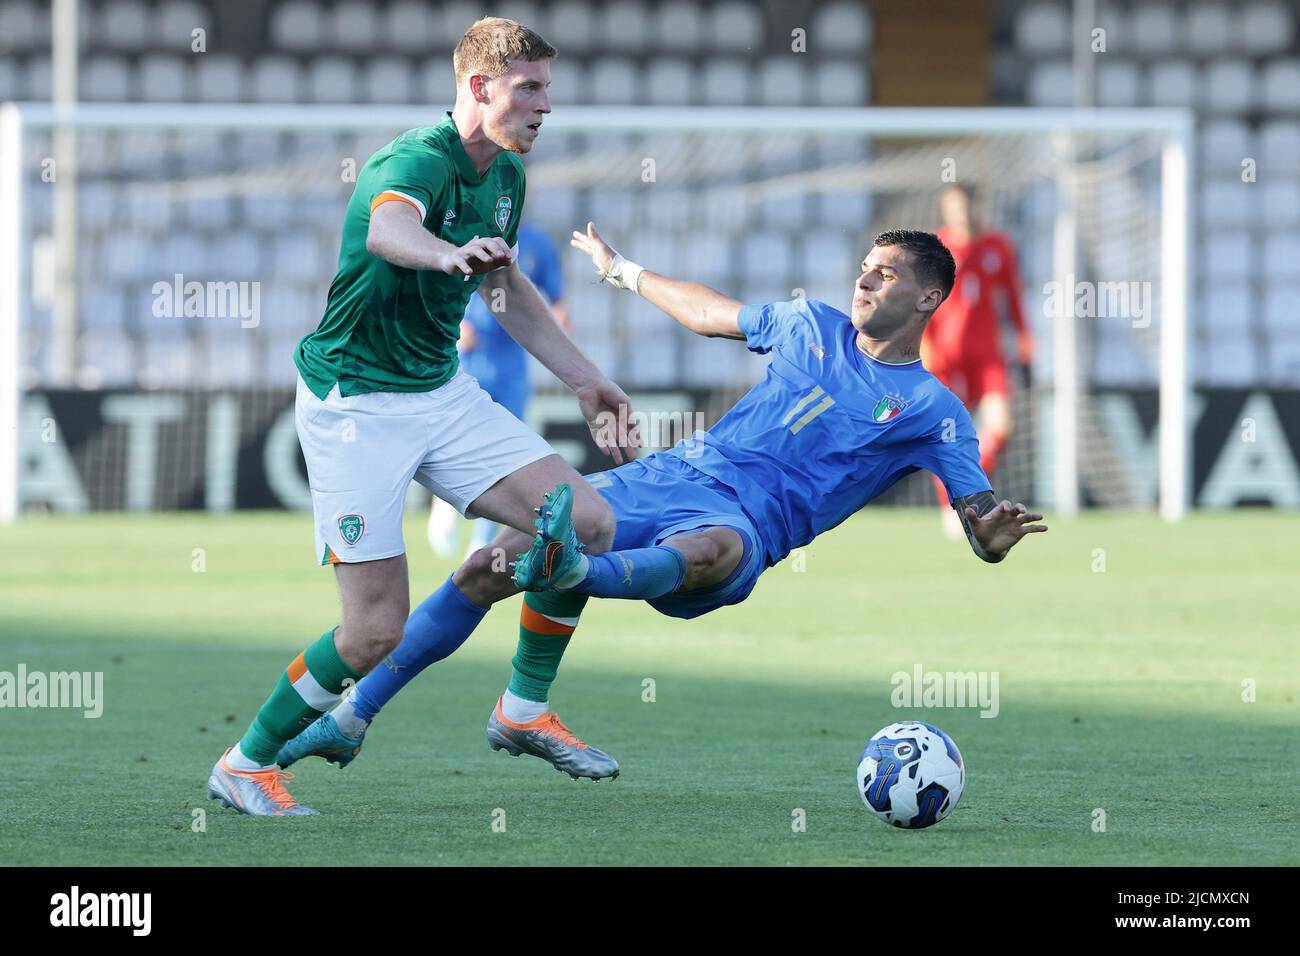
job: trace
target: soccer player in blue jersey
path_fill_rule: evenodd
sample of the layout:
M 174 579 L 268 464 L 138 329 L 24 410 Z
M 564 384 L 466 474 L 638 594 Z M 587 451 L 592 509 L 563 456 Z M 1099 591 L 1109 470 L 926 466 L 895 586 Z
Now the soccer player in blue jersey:
M 526 421 L 527 404 L 531 393 L 527 353 L 507 332 L 483 296 L 474 296 L 465 310 L 458 347 L 461 368 L 495 401 L 521 421 Z M 567 333 L 572 333 L 564 300 L 563 273 L 556 244 L 545 231 L 529 222 L 521 222 L 517 236 L 519 268 L 544 296 L 558 325 Z M 461 518 L 456 508 L 434 495 L 428 527 L 429 542 L 435 553 L 445 556 L 455 554 Z M 487 545 L 500 530 L 500 525 L 486 518 L 474 518 L 469 548 L 471 552 Z
M 546 498 L 532 543 L 515 531 L 502 532 L 493 548 L 523 549 L 510 577 L 493 571 L 491 548 L 474 553 L 444 586 L 438 639 L 422 627 L 358 685 L 334 713 L 325 715 L 280 753 L 281 766 L 313 753 L 344 765 L 357 754 L 368 721 L 418 670 L 456 650 L 492 603 L 517 589 L 527 590 L 511 680 L 489 719 L 487 734 L 491 747 L 541 757 L 572 776 L 616 777 L 617 761 L 576 738 L 548 707 L 549 689 L 586 601 L 593 596 L 644 600 L 665 615 L 689 619 L 745 599 L 764 570 L 853 514 L 904 475 L 925 468 L 942 479 L 976 556 L 998 563 L 1026 534 L 1048 530 L 1024 505 L 997 501 L 979 464 L 979 446 L 970 416 L 959 399 L 921 365 L 919 351 L 925 324 L 953 287 L 954 258 L 934 234 L 899 229 L 879 235 L 861 265 L 848 315 L 820 301 L 799 300 L 746 306 L 702 285 L 656 274 L 618 255 L 590 225 L 571 242 L 591 256 L 603 280 L 639 295 L 698 335 L 743 340 L 751 351 L 772 356 L 766 376 L 712 427 L 688 442 L 584 479 L 608 501 L 617 520 L 613 545 L 601 555 L 585 554 L 571 521 L 572 489 L 562 484 Z

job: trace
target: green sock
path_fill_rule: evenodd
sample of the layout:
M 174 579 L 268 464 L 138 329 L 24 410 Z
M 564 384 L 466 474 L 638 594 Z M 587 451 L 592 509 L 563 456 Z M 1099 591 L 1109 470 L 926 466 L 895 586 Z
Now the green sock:
M 352 670 L 339 656 L 334 639 L 335 629 L 331 629 L 292 661 L 239 743 L 240 751 L 247 757 L 263 765 L 271 764 L 282 745 L 292 738 L 338 701 L 347 680 L 354 682 L 361 676 Z
M 536 702 L 547 702 L 550 686 L 556 678 L 559 664 L 578 622 L 578 618 L 589 597 L 574 591 L 526 592 L 520 620 L 520 635 L 516 654 L 512 661 L 512 674 L 508 687 L 509 691 L 519 697 Z

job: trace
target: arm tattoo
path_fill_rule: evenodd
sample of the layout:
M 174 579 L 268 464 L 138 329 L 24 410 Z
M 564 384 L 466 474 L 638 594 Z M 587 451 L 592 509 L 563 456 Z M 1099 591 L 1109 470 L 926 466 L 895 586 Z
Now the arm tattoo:
M 997 502 L 991 491 L 983 491 L 956 499 L 952 502 L 952 506 L 956 511 L 972 548 L 978 557 L 989 563 L 997 563 L 1006 556 L 1006 552 L 995 556 L 983 547 L 976 537 L 965 513 L 965 507 L 972 507 L 981 518 L 997 507 Z

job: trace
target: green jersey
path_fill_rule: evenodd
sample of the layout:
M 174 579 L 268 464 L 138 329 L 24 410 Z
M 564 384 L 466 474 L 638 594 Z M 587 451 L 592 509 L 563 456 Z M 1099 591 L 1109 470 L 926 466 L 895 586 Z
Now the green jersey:
M 437 389 L 456 373 L 460 321 L 482 277 L 397 267 L 365 250 L 371 211 L 385 201 L 405 201 L 418 210 L 426 230 L 457 248 L 478 237 L 502 237 L 508 246 L 515 247 L 525 191 L 524 169 L 517 155 L 503 151 L 481 177 L 465 151 L 450 112 L 439 124 L 407 131 L 371 156 L 362 169 L 345 213 L 337 272 L 330 286 L 325 314 L 316 330 L 301 339 L 294 356 L 297 368 L 312 392 L 323 400 L 337 382 L 342 396 L 378 391 L 414 392 Z

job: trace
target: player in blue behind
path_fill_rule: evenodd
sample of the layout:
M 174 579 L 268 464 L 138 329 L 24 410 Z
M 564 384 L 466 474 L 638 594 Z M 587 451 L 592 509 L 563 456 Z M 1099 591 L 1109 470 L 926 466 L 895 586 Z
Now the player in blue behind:
M 860 267 L 849 316 L 820 301 L 805 300 L 745 306 L 706 286 L 657 275 L 618 255 L 590 225 L 571 242 L 590 255 L 604 280 L 640 295 L 698 335 L 743 340 L 751 351 L 773 356 L 765 377 L 712 427 L 692 440 L 584 479 L 609 502 L 618 522 L 612 547 L 602 555 L 586 555 L 572 528 L 572 489 L 562 484 L 542 504 L 534 540 L 508 529 L 487 548 L 476 551 L 418 611 L 440 623 L 412 628 L 390 657 L 358 683 L 342 702 L 280 751 L 281 767 L 313 753 L 344 766 L 358 753 L 368 721 L 413 675 L 461 646 L 491 604 L 521 588 L 526 592 L 511 680 L 488 720 L 487 735 L 491 748 L 539 756 L 572 776 L 616 777 L 619 767 L 612 757 L 578 740 L 548 707 L 549 689 L 587 599 L 593 596 L 644 600 L 665 615 L 689 619 L 746 599 L 763 571 L 846 519 L 903 476 L 922 468 L 940 477 L 977 556 L 996 563 L 1026 534 L 1048 530 L 1024 505 L 997 501 L 979 464 L 979 446 L 970 416 L 958 398 L 920 365 L 919 348 L 926 322 L 953 288 L 953 257 L 934 234 L 900 229 L 880 234 Z M 506 574 L 501 552 L 525 551 Z
M 527 354 L 497 320 L 497 316 L 483 297 L 473 296 L 462 320 L 458 349 L 461 367 L 495 401 L 521 421 L 526 421 L 527 403 L 531 393 Z M 566 333 L 572 333 L 564 297 L 563 273 L 557 247 L 547 232 L 527 222 L 521 222 L 518 234 L 518 266 L 544 296 L 557 322 Z M 456 508 L 434 495 L 428 525 L 428 538 L 435 553 L 445 557 L 456 553 L 462 518 Z M 469 548 L 471 552 L 487 545 L 500 530 L 500 525 L 486 518 L 473 518 Z

